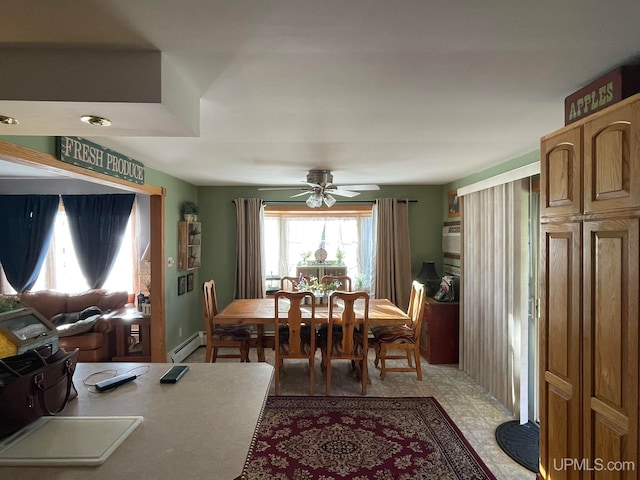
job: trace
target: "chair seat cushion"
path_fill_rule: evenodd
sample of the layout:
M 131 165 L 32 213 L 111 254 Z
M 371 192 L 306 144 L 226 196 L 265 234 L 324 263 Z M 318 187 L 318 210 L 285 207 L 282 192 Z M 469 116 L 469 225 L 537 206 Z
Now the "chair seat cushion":
M 333 330 L 332 352 L 331 353 L 332 356 L 341 356 L 343 353 L 342 344 L 343 332 L 341 326 L 334 325 Z M 363 356 L 363 336 L 361 332 L 355 330 L 353 334 L 354 350 L 354 356 Z M 322 351 L 326 351 L 327 347 L 328 328 L 324 325 L 318 329 L 318 343 Z
M 415 344 L 415 339 L 413 331 L 405 325 L 388 325 L 386 326 L 376 326 L 371 328 L 374 338 L 374 342 L 381 343 L 392 343 Z
M 251 327 L 243 325 L 222 325 L 220 326 L 215 326 L 212 331 L 212 339 L 222 341 L 248 341 L 251 337 Z
M 290 334 L 288 326 L 282 325 L 279 329 L 279 346 L 280 354 L 285 355 L 289 354 L 290 349 L 289 346 L 289 336 Z M 311 354 L 311 327 L 308 325 L 301 325 L 301 349 L 304 354 Z

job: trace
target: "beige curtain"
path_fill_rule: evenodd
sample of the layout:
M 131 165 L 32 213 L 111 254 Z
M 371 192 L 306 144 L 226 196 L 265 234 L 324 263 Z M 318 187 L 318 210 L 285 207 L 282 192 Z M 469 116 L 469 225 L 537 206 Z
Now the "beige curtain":
M 263 250 L 262 234 L 263 230 L 263 204 L 261 199 L 257 198 L 243 199 L 238 197 L 235 201 L 237 217 L 237 256 L 236 279 L 235 298 L 260 298 L 264 297 Z
M 387 298 L 401 308 L 406 309 L 409 301 L 412 280 L 411 267 L 411 256 L 409 234 L 408 201 L 386 198 L 377 200 L 374 210 L 374 216 L 376 225 L 375 290 L 375 296 L 379 298 Z
M 528 178 L 464 195 L 463 234 L 463 298 L 461 325 L 460 367 L 516 415 L 520 413 L 522 399 L 526 403 L 526 394 L 521 394 L 521 387 L 526 387 L 527 369 L 526 361 L 527 347 L 525 342 L 527 329 L 528 270 L 528 231 L 527 194 Z

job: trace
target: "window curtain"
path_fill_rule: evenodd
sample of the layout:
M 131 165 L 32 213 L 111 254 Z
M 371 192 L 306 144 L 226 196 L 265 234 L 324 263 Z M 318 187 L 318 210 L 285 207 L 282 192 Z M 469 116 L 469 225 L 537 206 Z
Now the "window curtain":
M 68 220 L 71 236 L 79 265 L 91 289 L 101 288 L 106 280 L 115 262 L 123 237 L 135 198 L 135 194 L 116 194 L 112 195 L 62 195 L 63 201 Z
M 374 216 L 376 224 L 375 271 L 375 296 L 379 298 L 387 298 L 401 308 L 406 310 L 409 300 L 412 280 L 411 267 L 411 256 L 409 234 L 408 201 L 389 198 L 377 200 L 374 209 Z
M 464 200 L 463 231 L 463 296 L 461 327 L 460 367 L 516 415 L 526 415 L 527 350 L 526 341 L 527 332 L 528 264 L 528 178 L 500 185 L 465 195 Z
M 54 229 L 55 219 L 59 204 L 59 195 L 0 195 L 0 260 L 8 282 L 19 293 L 31 289 L 35 283 L 38 277 L 47 252 Z
M 235 198 L 237 221 L 237 258 L 236 277 L 235 298 L 264 298 L 263 251 L 263 201 L 258 198 Z

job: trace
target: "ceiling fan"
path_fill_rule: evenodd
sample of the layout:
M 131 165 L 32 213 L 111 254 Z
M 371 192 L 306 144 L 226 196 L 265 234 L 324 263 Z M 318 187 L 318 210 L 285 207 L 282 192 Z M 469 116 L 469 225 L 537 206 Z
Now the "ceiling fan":
M 337 202 L 333 195 L 341 196 L 350 198 L 359 195 L 359 191 L 368 191 L 379 190 L 379 186 L 373 184 L 351 185 L 337 185 L 333 183 L 333 174 L 328 170 L 310 170 L 307 174 L 306 185 L 301 187 L 271 187 L 259 188 L 259 190 L 302 190 L 302 192 L 291 196 L 291 198 L 307 195 L 309 195 L 305 203 L 310 207 L 315 208 L 321 207 L 323 203 L 329 208 Z

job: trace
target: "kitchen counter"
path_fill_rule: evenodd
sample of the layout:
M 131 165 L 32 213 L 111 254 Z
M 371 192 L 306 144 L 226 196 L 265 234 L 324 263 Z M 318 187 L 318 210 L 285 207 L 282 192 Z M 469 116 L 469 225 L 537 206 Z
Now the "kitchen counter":
M 241 474 L 264 403 L 268 394 L 274 367 L 264 363 L 243 363 L 189 364 L 190 370 L 175 384 L 160 384 L 159 379 L 173 364 L 109 363 L 79 363 L 74 376 L 74 382 L 79 393 L 78 398 L 70 402 L 61 415 L 70 416 L 141 416 L 145 419 L 102 465 L 94 467 L 78 466 L 56 467 L 0 467 L 0 477 L 15 480 L 39 480 L 43 478 L 61 480 L 112 480 L 117 477 L 135 480 L 182 479 L 219 479 L 232 480 Z M 94 393 L 94 388 L 87 386 L 114 375 L 113 368 L 120 374 L 133 370 L 139 377 L 109 392 Z M 60 438 L 60 442 L 72 442 L 74 438 Z

